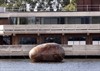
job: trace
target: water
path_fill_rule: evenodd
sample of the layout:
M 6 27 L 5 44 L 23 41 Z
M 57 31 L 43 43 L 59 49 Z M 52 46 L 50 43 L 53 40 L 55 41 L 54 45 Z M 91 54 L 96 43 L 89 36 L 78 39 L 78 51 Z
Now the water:
M 0 71 L 100 71 L 100 59 L 66 59 L 62 61 L 64 62 L 56 63 L 30 63 L 32 62 L 28 59 L 0 59 Z

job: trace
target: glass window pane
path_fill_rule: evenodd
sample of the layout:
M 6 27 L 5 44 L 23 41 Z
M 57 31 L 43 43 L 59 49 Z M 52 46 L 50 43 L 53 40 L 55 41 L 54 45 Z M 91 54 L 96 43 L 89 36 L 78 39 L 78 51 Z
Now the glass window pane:
M 49 18 L 44 18 L 43 21 L 44 19 L 44 24 L 50 24 L 51 23 L 51 19 Z
M 19 20 L 20 18 L 20 23 L 18 24 L 28 24 L 28 19 L 25 17 L 20 17 Z
M 41 20 L 44 20 L 44 24 L 58 24 L 59 22 L 58 23 L 58 18 L 54 17 L 46 17 Z M 42 23 L 43 23 L 43 22 L 42 21 Z
M 56 43 L 61 44 L 61 38 L 59 37 L 55 37 L 51 36 L 53 37 L 45 37 L 44 39 L 44 43 L 52 42 Z
M 92 17 L 92 24 L 100 24 L 100 17 Z
M 49 24 L 58 24 L 58 18 L 51 18 L 51 23 Z
M 41 24 L 41 18 L 40 17 L 36 17 L 35 22 L 37 24 Z
M 11 43 L 11 37 L 9 36 L 3 36 L 3 45 L 10 45 Z
M 10 23 L 13 24 L 17 24 L 17 18 L 15 17 L 11 17 L 10 19 Z
M 68 38 L 68 45 L 86 45 L 86 38 L 84 37 L 72 37 L 74 36 Z
M 96 36 L 92 38 L 93 45 L 99 45 L 100 39 L 100 37 L 96 37 Z
M 27 24 L 35 24 L 35 17 L 29 17 L 26 19 L 28 19 L 27 23 L 28 22 Z
M 36 38 L 32 37 L 20 37 L 19 44 L 37 44 L 37 42 Z
M 68 22 L 66 23 L 71 24 L 81 24 L 81 18 L 79 17 L 71 17 L 67 18 L 67 20 Z
M 68 41 L 68 45 L 74 45 L 74 42 L 72 41 Z
M 80 45 L 86 45 L 86 41 L 80 41 Z
M 99 42 L 97 41 L 93 41 L 93 45 L 99 45 Z
M 91 40 L 96 41 L 100 41 L 100 37 L 93 37 L 93 39 Z
M 79 42 L 80 41 L 74 41 L 74 45 L 80 45 Z

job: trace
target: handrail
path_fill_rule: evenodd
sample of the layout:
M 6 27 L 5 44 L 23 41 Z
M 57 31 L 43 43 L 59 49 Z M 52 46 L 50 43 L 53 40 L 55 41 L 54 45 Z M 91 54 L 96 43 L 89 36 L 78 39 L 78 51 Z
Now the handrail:
M 75 48 L 73 49 L 79 48 L 77 49 L 83 48 L 92 49 L 99 48 L 100 50 L 100 45 L 71 45 L 63 44 L 59 44 L 64 48 Z M 0 45 L 0 49 L 3 48 L 1 49 L 5 48 L 3 49 L 9 48 L 13 48 L 11 49 L 16 48 L 14 49 L 21 48 L 27 48 L 25 49 L 29 48 L 32 48 L 40 44 L 27 45 L 23 45 L 17 44 L 19 45 Z
M 38 9 L 42 9 L 42 8 L 37 8 L 37 11 L 34 11 L 34 8 L 30 8 L 30 11 L 27 11 L 26 8 L 21 8 L 21 9 L 19 8 L 18 9 L 9 8 L 10 9 L 6 8 L 6 12 L 69 12 L 69 11 L 67 11 L 65 10 L 63 8 L 60 10 L 57 8 L 57 10 L 56 11 L 53 11 L 51 10 L 52 8 L 51 7 L 49 11 L 46 11 L 46 10 L 38 10 Z M 100 5 L 78 5 L 76 7 L 75 13 L 76 11 L 100 11 Z M 21 9 L 23 9 L 21 10 Z M 74 11 L 74 10 L 73 11 Z M 71 12 L 71 11 L 70 12 Z
M 72 24 L 74 25 L 70 24 L 72 25 L 66 25 L 68 24 L 62 25 L 55 24 L 53 25 L 4 25 L 4 29 L 3 30 L 6 34 L 7 32 L 12 33 L 23 33 L 21 32 L 26 33 L 78 33 L 76 32 L 83 33 L 94 33 L 92 32 L 96 33 L 94 32 L 100 32 L 100 24 L 83 24 L 85 25 L 81 24 Z

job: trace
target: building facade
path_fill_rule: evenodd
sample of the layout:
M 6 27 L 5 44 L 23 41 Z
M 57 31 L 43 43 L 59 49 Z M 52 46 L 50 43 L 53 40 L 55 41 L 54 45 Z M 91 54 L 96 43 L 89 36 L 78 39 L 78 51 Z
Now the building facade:
M 96 11 L 100 10 L 99 8 L 100 2 L 99 0 L 87 0 L 89 1 L 85 0 L 77 0 L 77 4 L 80 6 L 78 6 L 78 10 L 83 11 Z
M 59 44 L 72 45 L 100 45 L 100 1 L 98 0 L 77 0 L 74 6 L 74 3 L 72 7 L 73 8 L 66 10 L 68 9 L 62 8 L 63 6 L 66 7 L 65 5 L 69 4 L 70 1 L 66 2 L 65 3 L 65 4 L 62 4 L 63 2 L 62 3 L 56 0 L 52 0 L 53 4 L 51 5 L 44 9 L 41 6 L 43 5 L 38 5 L 38 3 L 37 1 L 34 7 L 35 8 L 29 9 L 30 8 L 25 9 L 25 12 L 22 11 L 24 10 L 17 9 L 19 10 L 10 9 L 6 9 L 6 11 L 0 13 L 0 45 L 31 45 L 44 43 L 49 42 L 54 42 Z M 62 1 L 64 0 L 60 0 Z M 61 4 L 61 7 L 60 5 Z M 52 7 L 53 6 L 55 7 Z

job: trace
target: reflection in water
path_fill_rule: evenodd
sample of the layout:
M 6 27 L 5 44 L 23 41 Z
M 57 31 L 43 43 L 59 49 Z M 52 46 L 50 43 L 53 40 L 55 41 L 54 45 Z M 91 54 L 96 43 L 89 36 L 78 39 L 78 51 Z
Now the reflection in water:
M 100 71 L 100 59 L 68 59 L 62 61 L 64 62 L 58 63 L 31 63 L 31 61 L 27 59 L 0 59 L 0 71 Z

